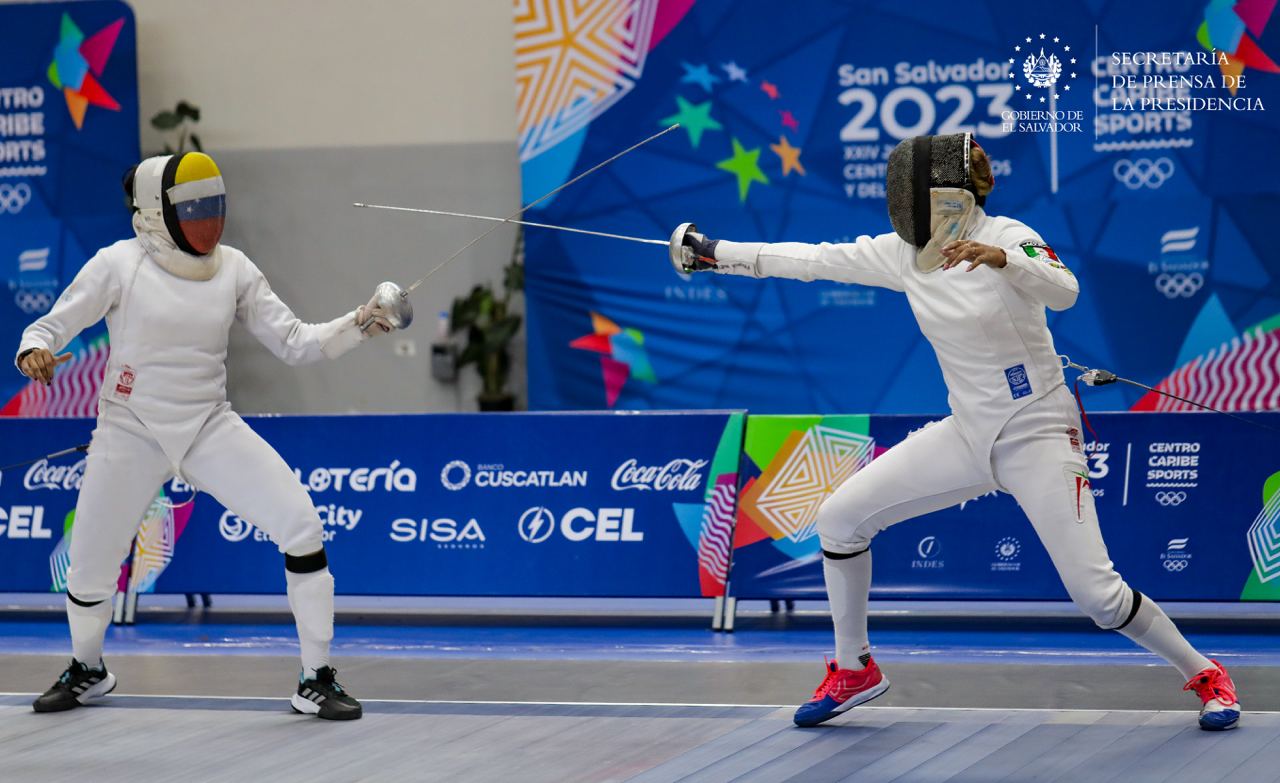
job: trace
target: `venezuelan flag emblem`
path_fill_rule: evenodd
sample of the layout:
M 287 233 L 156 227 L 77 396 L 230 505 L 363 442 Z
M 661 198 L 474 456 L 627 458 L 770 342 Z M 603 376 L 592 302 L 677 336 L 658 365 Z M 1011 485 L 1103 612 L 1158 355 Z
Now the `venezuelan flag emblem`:
M 166 226 L 181 250 L 196 255 L 206 255 L 216 248 L 224 229 L 226 209 L 225 186 L 219 170 L 213 159 L 204 153 L 192 152 L 173 157 L 166 167 L 164 184 L 166 199 L 164 214 Z

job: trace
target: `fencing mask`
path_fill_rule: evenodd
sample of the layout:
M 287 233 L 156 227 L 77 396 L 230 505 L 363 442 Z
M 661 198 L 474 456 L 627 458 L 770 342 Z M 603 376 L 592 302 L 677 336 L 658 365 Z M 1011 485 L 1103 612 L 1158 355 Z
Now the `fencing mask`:
M 900 142 L 888 158 L 886 178 L 886 198 L 890 220 L 895 232 L 907 242 L 917 248 L 916 265 L 923 272 L 933 271 L 945 261 L 940 251 L 944 244 L 967 237 L 976 218 L 976 207 L 983 205 L 994 184 L 989 159 L 970 133 L 913 137 Z
M 138 165 L 126 182 L 132 179 L 132 205 L 136 210 L 133 220 L 135 231 L 147 252 L 166 270 L 185 279 L 208 280 L 216 274 L 219 263 L 218 243 L 224 229 L 226 208 L 225 187 L 216 163 L 206 154 L 198 151 L 148 158 Z

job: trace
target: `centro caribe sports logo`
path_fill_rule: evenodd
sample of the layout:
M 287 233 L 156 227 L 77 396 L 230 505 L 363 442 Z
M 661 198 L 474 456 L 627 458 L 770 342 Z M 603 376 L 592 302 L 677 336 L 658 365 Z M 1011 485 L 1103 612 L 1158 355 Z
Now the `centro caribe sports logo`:
M 1037 40 L 1030 36 L 1026 36 L 1023 43 L 1014 47 L 1015 55 L 1007 60 L 1010 66 L 1009 78 L 1016 80 L 1020 74 L 1028 88 L 1024 89 L 1023 84 L 1015 84 L 1014 90 L 1022 94 L 1029 108 L 1033 103 L 1044 104 L 1049 100 L 1056 101 L 1072 88 L 1069 82 L 1077 78 L 1077 60 L 1071 53 L 1070 45 L 1062 43 L 1059 35 L 1048 39 L 1046 33 L 1040 33 Z
M 88 106 L 92 105 L 113 111 L 120 111 L 121 106 L 98 81 L 106 67 L 124 23 L 124 18 L 116 20 L 87 38 L 68 14 L 64 13 L 61 18 L 60 39 L 54 50 L 53 59 L 46 72 L 51 84 L 63 92 L 69 112 L 77 130 L 82 129 Z
M 453 460 L 445 465 L 441 472 L 441 484 L 450 491 L 458 491 L 466 487 L 469 483 L 472 475 L 470 465 L 460 460 Z

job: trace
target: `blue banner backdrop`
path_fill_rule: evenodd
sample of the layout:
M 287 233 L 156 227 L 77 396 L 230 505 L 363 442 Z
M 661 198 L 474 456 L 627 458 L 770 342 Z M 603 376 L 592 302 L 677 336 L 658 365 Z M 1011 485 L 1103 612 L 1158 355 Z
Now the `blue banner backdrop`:
M 1100 440 L 1083 444 L 1089 457 L 1091 489 L 1110 554 L 1121 574 L 1135 587 L 1161 600 L 1280 600 L 1280 501 L 1280 439 L 1272 432 L 1214 414 L 1164 413 L 1090 415 Z M 931 419 L 917 416 L 750 416 L 748 421 L 730 594 L 743 598 L 825 598 L 820 550 L 813 519 L 827 489 Z M 995 493 L 889 528 L 874 539 L 873 597 L 953 599 L 1067 599 L 1066 593 L 1032 527 L 1011 495 Z M 1248 414 L 1253 420 L 1280 427 L 1280 414 Z
M 1272 3 L 1140 0 L 1119 3 L 901 0 L 592 0 L 538 0 L 517 4 L 516 44 L 522 171 L 526 202 L 651 133 L 678 120 L 683 126 L 538 206 L 537 221 L 660 239 L 688 220 L 713 237 L 744 241 L 838 241 L 891 231 L 882 194 L 888 150 L 908 135 L 973 131 L 992 158 L 997 181 L 987 209 L 1022 220 L 1041 234 L 1081 281 L 1081 299 L 1072 310 L 1048 315 L 1060 351 L 1153 385 L 1166 383 L 1241 410 L 1280 409 L 1280 256 L 1268 250 L 1280 191 L 1280 74 L 1280 30 Z M 770 413 L 787 411 L 913 413 L 945 411 L 946 393 L 935 360 L 900 293 L 823 283 L 676 275 L 658 248 L 530 228 L 526 236 L 530 406 L 546 409 L 687 407 L 691 402 Z M 1099 409 L 1182 409 L 1114 385 L 1092 398 Z M 1057 111 L 1054 121 L 1014 118 L 1009 111 Z M 1143 80 L 1157 76 L 1198 80 L 1162 89 Z M 1194 61 L 1215 46 L 1217 62 Z M 611 334 L 607 346 L 589 338 Z
M 741 597 L 821 598 L 824 590 L 812 515 L 828 490 L 927 420 L 911 416 L 751 416 L 743 436 L 743 414 L 730 412 L 634 414 L 533 414 L 294 417 L 249 417 L 251 426 L 276 446 L 310 492 L 322 519 L 340 594 L 690 597 L 722 595 L 733 535 L 732 594 Z M 1092 488 L 1112 557 L 1131 584 L 1159 599 L 1280 601 L 1280 438 L 1215 414 L 1165 414 L 1101 414 L 1091 418 L 1102 440 L 1089 444 Z M 1033 531 L 1011 498 L 995 494 L 891 528 L 876 539 L 875 595 L 900 598 L 1058 599 L 1066 596 Z M 142 592 L 282 593 L 282 557 L 261 531 L 203 494 L 176 512 L 154 505 L 134 554 L 133 586 Z M 83 461 L 69 458 L 0 474 L 0 592 L 60 589 Z M 91 420 L 5 419 L 0 427 L 7 458 L 79 442 L 89 435 Z M 186 499 L 190 489 L 175 481 L 165 486 L 169 501 Z M 1258 420 L 1280 427 L 1280 414 L 1254 414 Z
M 732 503 L 715 515 L 714 487 L 736 487 L 743 418 L 740 412 L 705 412 L 660 414 L 556 414 L 293 417 L 250 417 L 249 424 L 277 448 L 310 492 L 325 526 L 326 546 L 340 593 L 425 595 L 692 596 L 721 594 L 726 575 Z M 135 551 L 135 567 L 154 570 L 139 589 L 171 592 L 280 593 L 284 588 L 282 556 L 263 532 L 202 493 L 194 502 L 150 523 L 152 543 Z M 65 572 L 65 552 L 83 464 L 70 457 L 50 465 L 44 462 L 0 476 L 0 590 L 47 591 Z M 20 444 L 33 451 L 77 442 L 89 433 L 90 421 L 0 419 L 0 440 L 14 457 Z M 187 498 L 191 490 L 178 479 L 165 486 L 171 502 Z M 717 526 L 722 527 L 722 552 L 713 559 L 706 550 Z M 705 563 L 721 563 L 719 571 L 705 575 Z
M 116 0 L 87 1 L 0 5 L 0 274 L 9 292 L 0 297 L 0 345 L 16 350 L 22 329 L 50 309 L 55 299 L 97 249 L 132 235 L 120 178 L 139 158 L 139 143 L 135 24 L 130 6 Z M 93 416 L 107 352 L 105 325 L 96 325 L 67 346 L 75 359 L 62 367 L 52 390 L 27 382 L 18 373 L 0 373 L 0 415 L 43 416 Z

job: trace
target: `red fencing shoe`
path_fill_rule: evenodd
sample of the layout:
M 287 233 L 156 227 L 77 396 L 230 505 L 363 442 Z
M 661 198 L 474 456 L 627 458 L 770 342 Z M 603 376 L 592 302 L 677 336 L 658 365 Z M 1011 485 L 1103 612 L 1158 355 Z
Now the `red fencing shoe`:
M 860 670 L 840 669 L 836 660 L 827 661 L 826 676 L 810 700 L 800 706 L 793 717 L 797 726 L 806 727 L 815 726 L 858 705 L 865 703 L 885 693 L 890 688 L 890 683 L 873 659 L 868 658 L 867 667 Z

